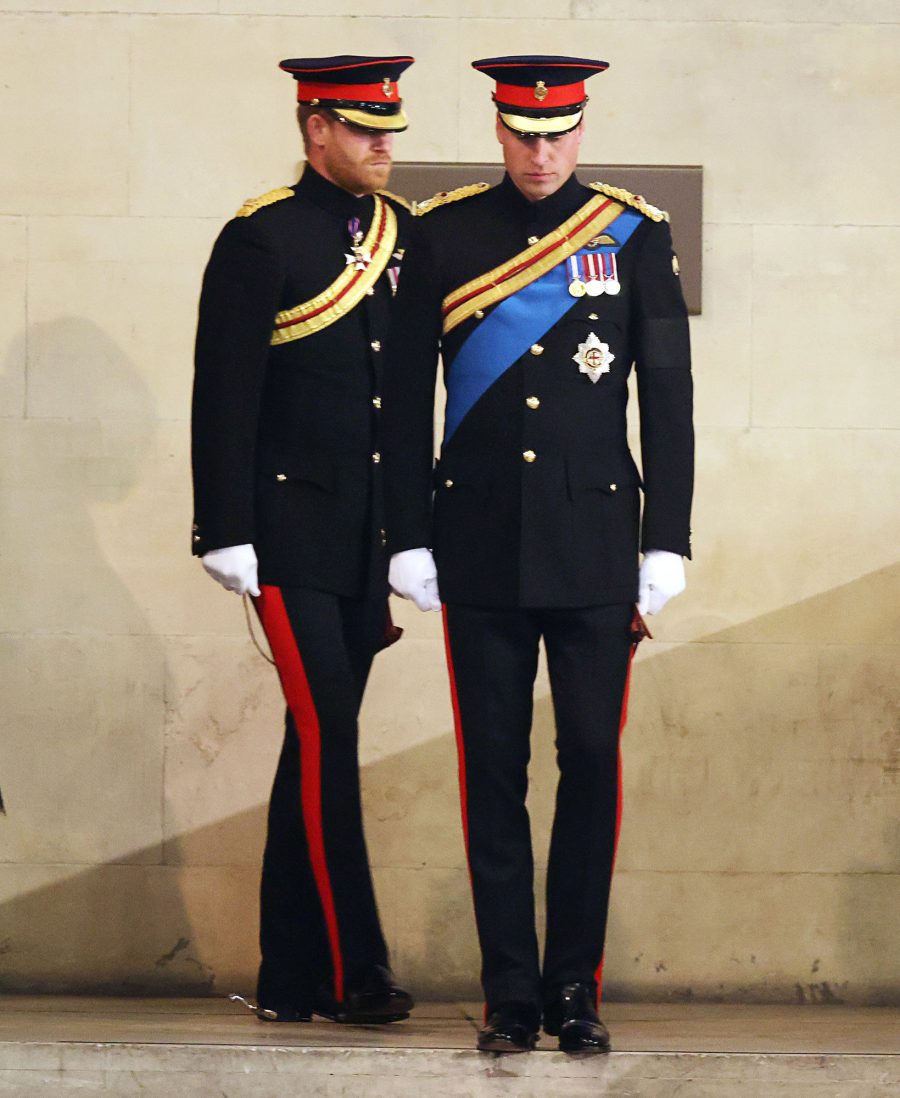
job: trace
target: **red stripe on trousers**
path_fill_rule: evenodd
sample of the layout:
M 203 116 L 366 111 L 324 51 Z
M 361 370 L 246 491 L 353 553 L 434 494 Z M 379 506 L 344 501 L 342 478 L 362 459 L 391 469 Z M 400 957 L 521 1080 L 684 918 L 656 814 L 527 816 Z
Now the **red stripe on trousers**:
M 446 657 L 452 705 L 458 757 L 458 770 L 463 832 L 467 858 L 469 845 L 468 828 L 467 791 L 466 767 L 462 727 L 456 684 L 455 672 L 452 657 L 446 606 L 444 604 L 442 611 Z
M 621 735 L 627 723 L 628 706 L 633 659 L 637 649 L 637 644 L 633 643 L 630 648 L 620 719 L 619 732 L 619 742 L 617 762 L 617 795 L 616 818 L 611 876 L 614 871 L 622 820 L 622 774 Z M 596 1001 L 598 1009 L 601 997 L 604 955 L 602 955 L 595 973 L 595 979 L 597 988 Z
M 322 810 L 321 767 L 321 734 L 319 720 L 303 663 L 289 619 L 280 588 L 261 584 L 259 597 L 254 600 L 275 661 L 286 701 L 295 723 L 300 746 L 301 770 L 300 788 L 302 815 L 312 870 L 322 908 L 332 960 L 334 980 L 334 996 L 339 1003 L 344 998 L 344 973 L 337 917 L 325 850 Z

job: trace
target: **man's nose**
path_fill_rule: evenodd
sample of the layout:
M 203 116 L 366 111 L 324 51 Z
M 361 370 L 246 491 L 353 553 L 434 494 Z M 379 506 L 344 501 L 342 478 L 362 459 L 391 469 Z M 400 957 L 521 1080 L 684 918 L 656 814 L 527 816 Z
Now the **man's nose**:
M 539 137 L 535 138 L 531 150 L 532 159 L 535 164 L 541 166 L 547 162 L 550 156 L 551 144 L 547 139 Z

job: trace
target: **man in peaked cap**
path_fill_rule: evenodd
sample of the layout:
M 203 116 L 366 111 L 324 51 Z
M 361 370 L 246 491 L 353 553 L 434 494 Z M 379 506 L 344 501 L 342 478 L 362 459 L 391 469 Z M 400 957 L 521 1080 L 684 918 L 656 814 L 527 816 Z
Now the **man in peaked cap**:
M 496 129 L 507 172 L 499 186 L 472 185 L 421 203 L 399 295 L 386 375 L 386 495 L 392 587 L 424 610 L 442 608 L 460 761 L 463 821 L 482 956 L 487 1019 L 477 1044 L 484 1051 L 515 1052 L 533 1049 L 540 1023 L 565 1051 L 604 1052 L 610 1040 L 597 1012 L 607 910 L 620 813 L 618 754 L 632 656 L 644 629 L 639 611 L 654 613 L 685 586 L 682 558 L 688 555 L 693 458 L 692 401 L 688 325 L 666 215 L 635 195 L 603 184 L 582 185 L 574 173 L 584 125 L 585 80 L 608 67 L 605 62 L 579 58 L 526 56 L 477 60 L 473 67 L 495 79 Z M 533 687 L 541 638 L 545 643 L 555 716 L 559 780 L 548 864 L 546 942 L 541 967 L 535 930 L 532 852 L 526 798 Z M 644 504 L 641 519 L 640 478 L 626 441 L 627 380 L 635 365 L 641 422 Z M 441 456 L 432 478 L 432 416 L 438 351 L 443 359 L 447 401 Z
M 271 796 L 261 889 L 261 962 L 257 990 L 259 1018 L 283 1022 L 309 1020 L 313 1012 L 348 1023 L 385 1023 L 407 1018 L 413 999 L 394 982 L 376 907 L 361 816 L 357 750 L 359 709 L 373 655 L 391 637 L 380 462 L 382 352 L 411 216 L 401 201 L 382 190 L 390 172 L 393 135 L 407 127 L 396 82 L 412 57 L 344 57 L 285 60 L 280 67 L 297 78 L 298 118 L 308 162 L 299 182 L 248 201 L 222 230 L 206 270 L 200 303 L 193 405 L 194 551 L 209 574 L 228 590 L 252 596 L 273 654 L 287 703 L 285 738 Z

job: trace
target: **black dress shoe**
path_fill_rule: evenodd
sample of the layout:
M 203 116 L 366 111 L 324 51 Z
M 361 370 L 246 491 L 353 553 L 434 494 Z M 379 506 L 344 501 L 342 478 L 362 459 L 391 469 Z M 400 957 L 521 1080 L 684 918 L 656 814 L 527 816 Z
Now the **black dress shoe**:
M 256 1009 L 257 1018 L 262 1021 L 284 1023 L 303 1023 L 312 1021 L 312 1010 L 291 1004 L 277 1004 L 273 1006 L 258 1005 Z
M 484 1026 L 478 1033 L 477 1044 L 478 1051 L 505 1053 L 519 1053 L 533 1050 L 537 1040 L 539 1021 L 538 1012 L 532 1005 L 525 1003 L 508 1003 L 500 1005 L 490 1013 Z
M 347 989 L 343 1001 L 339 1002 L 323 990 L 317 997 L 312 1012 L 343 1024 L 384 1024 L 404 1020 L 408 1017 L 414 1005 L 411 995 L 396 984 L 389 968 L 382 966 L 375 966 L 361 983 Z
M 610 1050 L 610 1037 L 605 1025 L 600 1021 L 594 1003 L 594 997 L 589 986 L 583 983 L 573 983 L 564 986 L 544 1009 L 543 1028 L 548 1035 L 559 1037 L 560 1051 L 571 1052 L 604 1053 Z

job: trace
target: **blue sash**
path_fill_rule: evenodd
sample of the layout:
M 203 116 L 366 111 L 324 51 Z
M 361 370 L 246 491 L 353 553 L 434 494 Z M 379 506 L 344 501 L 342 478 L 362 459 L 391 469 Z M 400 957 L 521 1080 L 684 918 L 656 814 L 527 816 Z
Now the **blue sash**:
M 447 444 L 467 413 L 494 382 L 573 307 L 575 302 L 569 292 L 568 261 L 558 264 L 543 276 L 504 300 L 472 331 L 445 372 L 447 399 L 443 445 Z M 618 242 L 577 254 L 616 254 L 627 241 L 643 218 L 638 212 L 628 209 L 609 225 L 606 231 Z

